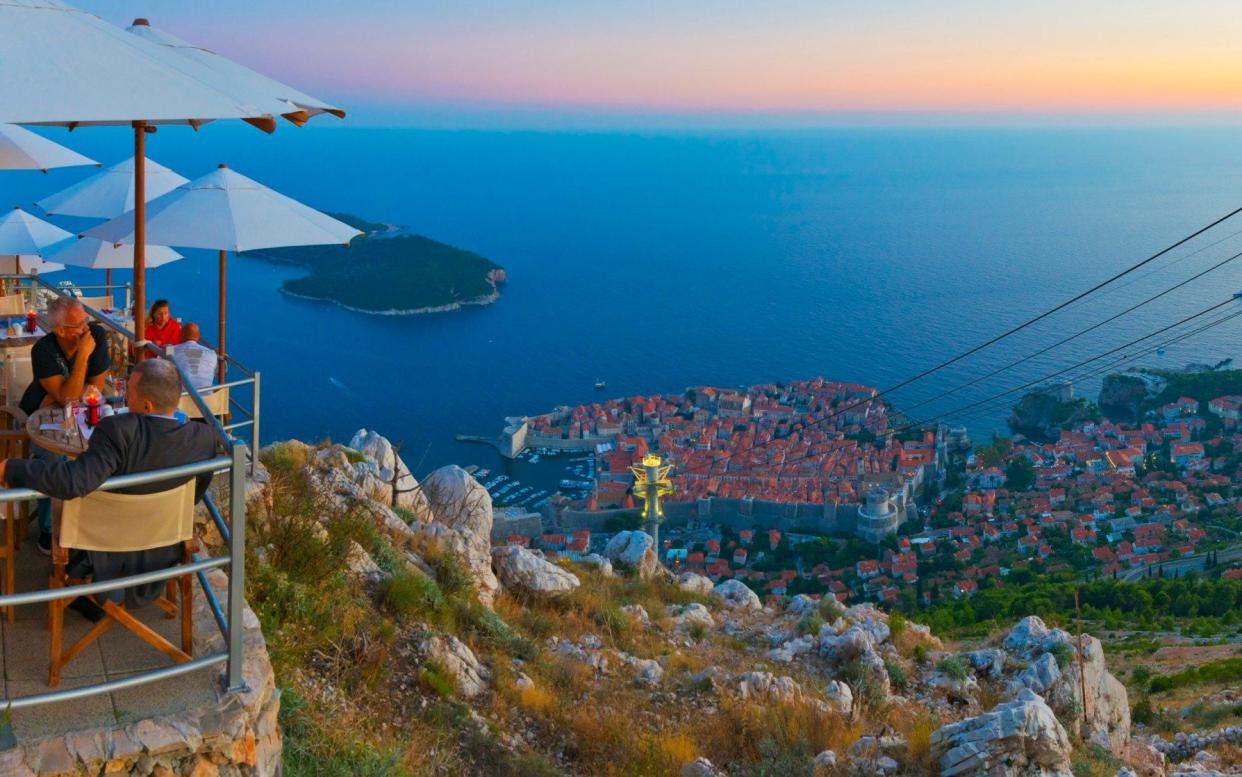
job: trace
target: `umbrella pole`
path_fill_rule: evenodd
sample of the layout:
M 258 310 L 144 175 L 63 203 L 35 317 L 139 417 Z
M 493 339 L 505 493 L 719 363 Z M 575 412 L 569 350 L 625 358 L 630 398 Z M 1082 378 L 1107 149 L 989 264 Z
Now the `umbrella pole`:
M 105 295 L 111 298 L 111 269 L 105 269 Z
M 226 250 L 219 250 L 218 290 L 218 334 L 217 343 L 218 359 L 217 376 L 220 383 L 224 383 L 227 367 L 225 349 L 226 327 Z
M 133 125 L 134 131 L 134 245 L 133 260 L 135 352 L 134 357 L 136 361 L 140 361 L 146 356 L 145 329 L 145 144 L 146 121 L 134 121 Z

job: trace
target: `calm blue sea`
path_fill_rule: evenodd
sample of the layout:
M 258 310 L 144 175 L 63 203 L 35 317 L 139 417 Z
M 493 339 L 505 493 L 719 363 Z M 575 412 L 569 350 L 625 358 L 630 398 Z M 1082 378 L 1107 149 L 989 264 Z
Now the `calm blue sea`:
M 313 206 L 406 225 L 417 232 L 484 254 L 506 267 L 510 280 L 498 305 L 409 318 L 376 317 L 284 297 L 275 289 L 298 270 L 244 258 L 231 259 L 231 350 L 264 375 L 264 439 L 346 437 L 365 425 L 402 442 L 420 470 L 450 462 L 495 465 L 489 449 L 453 442 L 454 433 L 495 433 L 505 414 L 532 413 L 607 396 L 678 391 L 691 384 L 736 385 L 815 375 L 888 386 L 1043 310 L 1242 204 L 1242 134 L 1235 129 L 883 129 L 736 133 L 584 134 L 357 129 L 322 118 L 303 130 L 283 125 L 273 137 L 245 127 L 163 128 L 149 139 L 149 156 L 193 178 L 222 162 Z M 1220 243 L 1195 254 L 1185 248 L 1151 265 L 1156 271 L 892 396 L 905 407 L 1031 352 L 1089 323 L 1099 321 L 1241 249 L 1241 218 L 1212 234 Z M 924 418 L 987 397 L 1148 333 L 1242 289 L 1242 259 L 1155 303 L 1015 369 L 914 412 Z M 149 273 L 150 295 L 171 298 L 175 315 L 214 327 L 215 255 L 192 251 L 188 260 Z M 1170 366 L 1237 356 L 1241 318 L 1141 362 Z M 48 173 L 0 172 L 0 201 L 26 205 L 88 174 L 79 169 Z M 108 164 L 131 154 L 126 130 L 85 129 L 48 135 Z M 979 436 L 1002 428 L 1007 408 L 983 405 L 958 416 Z M 1077 387 L 1093 398 L 1099 378 Z M 602 395 L 591 388 L 597 377 L 609 382 Z

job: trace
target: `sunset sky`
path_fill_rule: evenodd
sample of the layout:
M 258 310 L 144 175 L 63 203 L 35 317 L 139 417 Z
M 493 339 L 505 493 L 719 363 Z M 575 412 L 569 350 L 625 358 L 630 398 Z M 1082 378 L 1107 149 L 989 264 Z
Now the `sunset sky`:
M 1060 0 L 1022 3 L 960 0 L 864 2 L 823 0 L 713 1 L 477 0 L 438 2 L 399 0 L 218 0 L 189 3 L 178 0 L 93 0 L 76 4 L 120 25 L 145 15 L 153 24 L 309 91 L 347 104 L 360 122 L 475 126 L 636 117 L 769 122 L 888 120 L 1076 117 L 1083 120 L 1135 117 L 1181 121 L 1233 120 L 1242 106 L 1242 12 L 1225 0 L 1179 2 Z

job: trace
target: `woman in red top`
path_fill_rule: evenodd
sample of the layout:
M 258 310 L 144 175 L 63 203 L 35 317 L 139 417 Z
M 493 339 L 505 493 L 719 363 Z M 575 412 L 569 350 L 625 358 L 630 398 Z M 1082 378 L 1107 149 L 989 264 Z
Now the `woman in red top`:
M 144 332 L 146 339 L 162 349 L 171 345 L 178 345 L 181 341 L 181 328 L 177 320 L 171 317 L 168 300 L 158 299 L 151 305 Z

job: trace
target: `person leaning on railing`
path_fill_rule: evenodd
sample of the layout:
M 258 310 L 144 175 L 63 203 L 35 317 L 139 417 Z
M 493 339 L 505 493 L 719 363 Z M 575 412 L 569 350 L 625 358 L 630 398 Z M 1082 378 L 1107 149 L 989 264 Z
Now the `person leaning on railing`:
M 58 296 L 48 304 L 47 319 L 51 331 L 36 342 L 31 351 L 31 365 L 34 379 L 24 393 L 18 406 L 28 416 L 44 406 L 65 404 L 79 399 L 88 384 L 102 389 L 111 365 L 106 333 L 98 324 L 89 323 L 87 315 L 81 303 L 69 296 Z M 39 532 L 38 548 L 44 553 L 50 553 L 52 514 L 50 500 L 40 499 L 37 503 Z M 32 453 L 37 459 L 56 460 L 63 458 L 32 443 Z
M 185 465 L 212 458 L 217 452 L 217 436 L 208 425 L 183 422 L 174 416 L 183 387 L 175 366 L 165 359 L 150 359 L 137 364 L 129 378 L 127 394 L 128 412 L 102 418 L 94 429 L 87 450 L 71 462 L 13 458 L 0 462 L 0 479 L 10 487 L 28 487 L 59 499 L 79 498 L 95 490 L 110 477 Z M 136 552 L 82 552 L 70 560 L 71 578 L 92 577 L 99 582 L 174 566 L 182 560 L 180 543 L 171 546 Z M 124 596 L 131 608 L 143 605 L 157 597 L 164 586 L 163 582 L 127 589 Z M 179 487 L 190 478 L 180 478 L 115 491 L 124 494 L 148 494 Z M 92 601 L 80 598 L 69 606 L 93 621 L 102 617 L 102 610 Z M 201 500 L 211 480 L 210 472 L 197 477 L 195 501 Z M 120 604 L 122 592 L 115 591 L 107 595 Z

